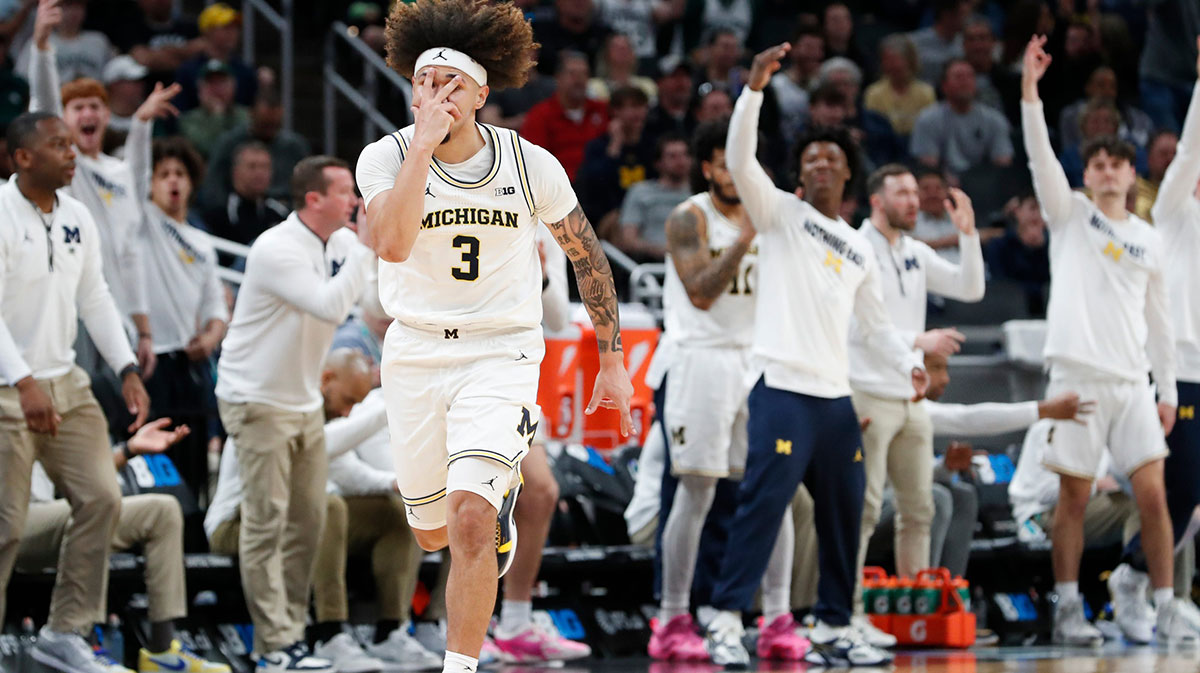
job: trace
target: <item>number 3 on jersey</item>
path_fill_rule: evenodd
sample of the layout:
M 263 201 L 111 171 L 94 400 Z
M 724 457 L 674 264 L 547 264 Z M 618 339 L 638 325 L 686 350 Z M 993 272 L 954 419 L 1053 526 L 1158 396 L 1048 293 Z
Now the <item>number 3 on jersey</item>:
M 452 248 L 463 249 L 462 256 L 462 261 L 465 267 L 455 267 L 451 269 L 452 277 L 458 280 L 469 281 L 476 281 L 479 276 L 479 251 L 480 243 L 478 238 L 472 236 L 458 235 L 452 239 Z

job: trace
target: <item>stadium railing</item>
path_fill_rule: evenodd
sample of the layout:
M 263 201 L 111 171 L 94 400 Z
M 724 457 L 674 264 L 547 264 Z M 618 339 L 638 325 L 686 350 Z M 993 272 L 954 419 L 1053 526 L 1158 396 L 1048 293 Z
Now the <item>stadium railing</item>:
M 412 90 L 410 82 L 390 68 L 379 54 L 370 49 L 358 36 L 357 30 L 340 21 L 333 23 L 327 35 L 324 48 L 324 152 L 329 155 L 336 155 L 338 126 L 337 119 L 338 98 L 339 94 L 363 115 L 363 146 L 372 143 L 383 133 L 390 133 L 404 125 L 395 122 L 381 112 L 377 105 L 380 77 L 403 93 L 407 101 L 412 99 Z M 361 84 L 355 86 L 340 73 L 349 69 L 337 67 L 338 53 L 347 51 L 338 49 L 339 42 L 349 47 L 349 53 L 361 61 L 362 77 Z M 402 123 L 409 123 L 410 114 L 406 112 Z
M 280 0 L 280 9 L 277 10 L 264 0 L 243 0 L 242 5 L 243 35 L 243 60 L 247 63 L 256 63 L 255 40 L 256 14 L 261 14 L 263 19 L 280 34 L 280 78 L 281 94 L 284 110 L 283 128 L 289 131 L 293 129 L 294 85 L 294 0 Z

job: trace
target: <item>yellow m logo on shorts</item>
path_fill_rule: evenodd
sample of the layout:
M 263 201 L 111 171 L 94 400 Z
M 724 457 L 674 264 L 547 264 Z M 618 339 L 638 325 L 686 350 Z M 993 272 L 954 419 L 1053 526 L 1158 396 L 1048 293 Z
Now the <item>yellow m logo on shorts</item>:
M 791 455 L 792 451 L 792 440 L 776 439 L 776 454 Z

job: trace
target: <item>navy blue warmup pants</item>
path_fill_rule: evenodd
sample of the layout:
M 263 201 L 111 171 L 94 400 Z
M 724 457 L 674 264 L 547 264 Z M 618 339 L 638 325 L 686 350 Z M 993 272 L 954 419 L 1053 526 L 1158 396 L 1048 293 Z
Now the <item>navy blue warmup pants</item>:
M 814 515 L 819 544 L 819 571 L 818 598 L 813 614 L 832 626 L 846 626 L 850 620 L 865 482 L 858 420 L 849 397 L 826 399 L 768 387 L 761 378 L 749 396 L 749 444 L 746 471 L 739 490 L 737 511 L 730 526 L 726 552 L 712 602 L 720 610 L 749 611 L 764 574 L 786 510 L 801 483 L 806 485 L 814 500 Z

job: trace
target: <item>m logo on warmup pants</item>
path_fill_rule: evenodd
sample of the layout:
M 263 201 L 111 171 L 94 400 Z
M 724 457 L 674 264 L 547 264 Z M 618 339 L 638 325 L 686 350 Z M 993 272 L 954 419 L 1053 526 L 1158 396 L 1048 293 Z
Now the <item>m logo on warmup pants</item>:
M 1178 416 L 1180 420 L 1195 420 L 1195 406 L 1188 406 L 1183 406 L 1179 407 Z
M 458 329 L 444 329 L 444 338 L 447 340 L 455 339 L 455 340 L 459 339 Z
M 786 455 L 792 455 L 792 447 L 793 443 L 792 440 L 777 439 L 775 450 L 777 454 Z

